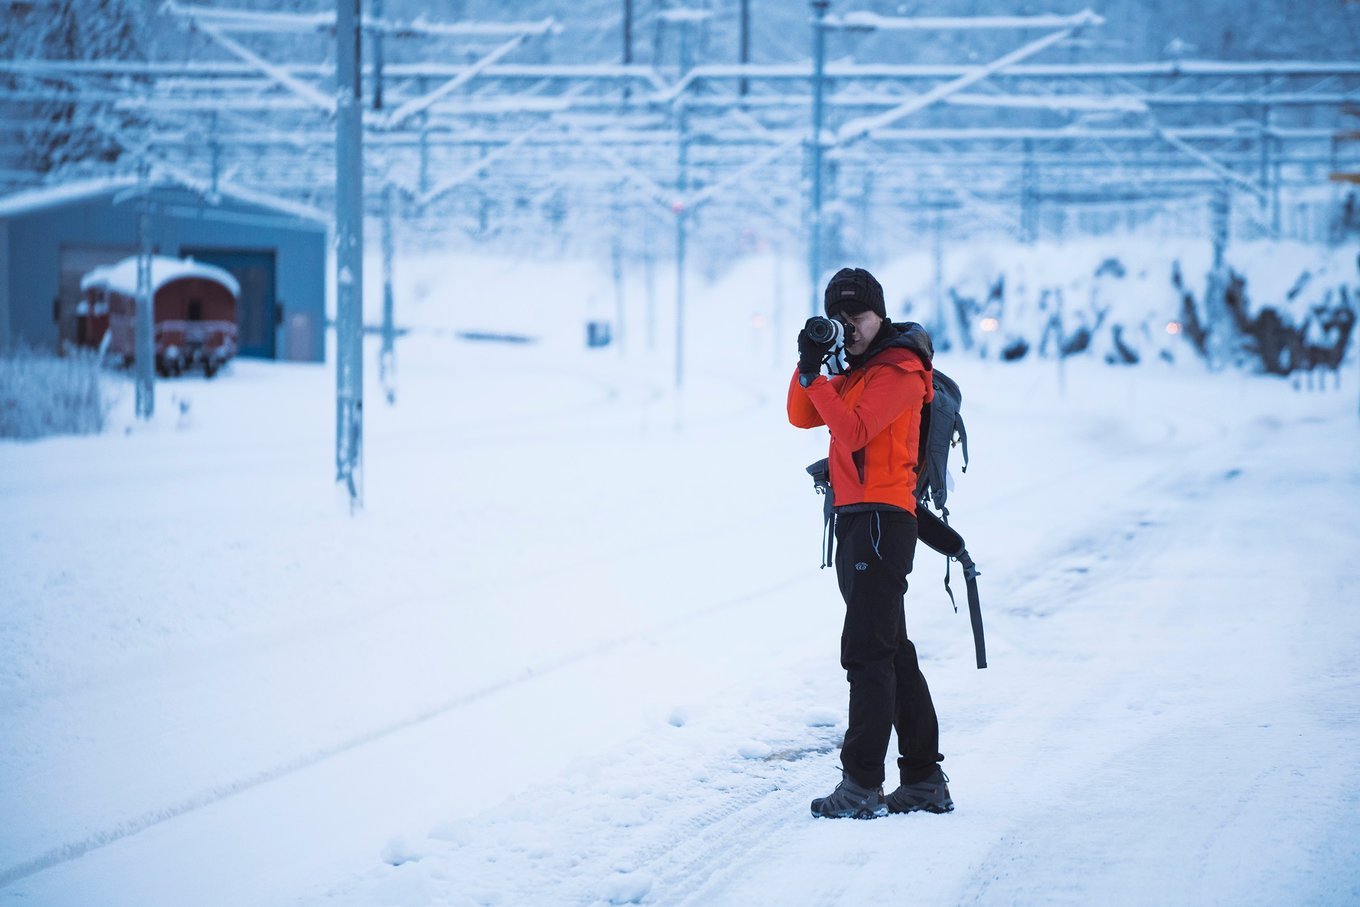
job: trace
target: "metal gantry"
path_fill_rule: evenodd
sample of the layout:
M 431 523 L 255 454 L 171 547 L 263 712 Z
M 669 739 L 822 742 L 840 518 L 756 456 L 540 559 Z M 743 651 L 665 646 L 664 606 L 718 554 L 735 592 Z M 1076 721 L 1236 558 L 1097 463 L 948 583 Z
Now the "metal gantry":
M 992 232 L 1030 242 L 1089 220 L 1091 229 L 1188 229 L 1207 237 L 1226 199 L 1226 222 L 1252 236 L 1315 235 L 1346 186 L 1331 175 L 1360 172 L 1360 142 L 1340 140 L 1355 124 L 1343 111 L 1360 107 L 1360 66 L 1353 53 L 1336 60 L 1080 62 L 1072 36 L 1103 28 L 1094 13 L 968 17 L 895 17 L 855 11 L 852 0 L 809 0 L 804 36 L 793 39 L 809 56 L 778 63 L 749 63 L 750 6 L 740 2 L 741 37 L 735 63 L 700 56 L 713 11 L 671 3 L 653 12 L 654 54 L 643 64 L 634 52 L 635 0 L 621 0 L 622 35 L 620 60 L 542 62 L 553 48 L 580 38 L 554 20 L 496 22 L 403 21 L 341 0 L 339 12 L 267 13 L 169 1 L 159 20 L 183 31 L 174 53 L 147 60 L 0 59 L 0 148 L 17 148 L 42 104 L 61 99 L 88 111 L 87 122 L 122 152 L 116 161 L 75 165 L 48 178 L 140 167 L 208 194 L 227 191 L 334 223 L 340 252 L 362 242 L 363 216 L 380 221 L 387 288 L 394 246 L 446 241 L 450 230 L 467 242 L 533 250 L 547 233 L 582 252 L 651 264 L 657 257 L 677 259 L 675 384 L 683 384 L 684 259 L 712 263 L 747 247 L 751 236 L 783 248 L 805 247 L 811 305 L 828 263 L 891 256 L 893 248 Z M 886 34 L 901 48 L 959 31 L 992 35 L 993 59 L 945 64 L 859 59 L 858 48 Z M 361 369 L 342 351 L 336 465 L 346 479 L 360 443 Z M 385 299 L 381 368 L 385 392 L 393 396 L 393 306 Z M 357 252 L 336 274 L 342 300 L 362 278 Z M 0 189 L 28 187 L 43 177 L 12 166 L 0 172 Z M 342 42 L 348 16 L 357 27 L 352 71 Z M 656 328 L 649 304 L 648 350 Z M 669 231 L 673 248 L 654 246 Z
M 990 206 L 1018 223 L 1023 205 L 1075 205 L 1126 196 L 1137 185 L 1151 198 L 1192 191 L 1207 199 L 1212 185 L 1225 179 L 1259 206 L 1276 192 L 1313 186 L 1339 155 L 1338 171 L 1356 158 L 1355 148 L 1332 148 L 1342 105 L 1360 103 L 1360 65 L 1349 61 L 1232 63 L 1202 61 L 1108 64 L 1026 62 L 1081 28 L 1100 28 L 1091 15 L 944 19 L 821 14 L 807 42 L 834 31 L 848 44 L 873 29 L 913 38 L 932 29 L 1052 30 L 988 64 L 953 66 L 834 61 L 818 70 L 811 63 L 678 65 L 674 74 L 654 62 L 578 64 L 515 62 L 526 41 L 563 41 L 556 23 L 399 23 L 372 16 L 364 20 L 369 50 L 362 69 L 366 94 L 384 99 L 363 110 L 369 215 L 380 212 L 384 186 L 393 186 L 399 224 L 445 224 L 480 237 L 489 221 L 541 230 L 548 198 L 565 203 L 574 227 L 607 224 L 619 176 L 637 209 L 664 220 L 677 202 L 708 207 L 713 223 L 741 211 L 743 222 L 772 222 L 801 233 L 810 227 L 818 185 L 831 203 L 853 201 L 867 170 L 877 171 L 869 214 L 953 205 L 946 229 Z M 146 158 L 160 174 L 205 188 L 246 189 L 331 219 L 334 193 L 334 66 L 317 52 L 312 60 L 272 60 L 251 41 L 290 35 L 295 48 L 321 44 L 335 16 L 251 13 L 172 3 L 164 11 L 187 30 L 195 51 L 182 62 L 7 60 L 0 68 L 14 83 L 6 118 L 14 122 L 24 103 L 55 97 L 84 99 L 100 111 L 95 124 L 132 159 Z M 413 37 L 452 44 L 481 41 L 468 63 L 410 59 L 398 46 Z M 677 33 L 677 56 L 687 33 L 707 26 L 673 8 L 665 26 Z M 689 146 L 687 187 L 680 189 L 675 164 L 680 142 Z M 813 142 L 817 94 L 823 94 L 824 129 Z M 10 173 L 14 187 L 36 177 Z

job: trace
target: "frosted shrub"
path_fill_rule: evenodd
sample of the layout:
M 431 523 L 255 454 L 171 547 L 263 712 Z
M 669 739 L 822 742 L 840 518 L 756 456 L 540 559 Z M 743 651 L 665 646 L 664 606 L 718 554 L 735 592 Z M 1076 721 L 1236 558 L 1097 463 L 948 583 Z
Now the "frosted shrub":
M 86 434 L 102 432 L 109 407 L 102 385 L 104 374 L 96 354 L 91 351 L 73 351 L 62 358 L 22 348 L 0 353 L 0 439 L 34 439 L 57 434 Z

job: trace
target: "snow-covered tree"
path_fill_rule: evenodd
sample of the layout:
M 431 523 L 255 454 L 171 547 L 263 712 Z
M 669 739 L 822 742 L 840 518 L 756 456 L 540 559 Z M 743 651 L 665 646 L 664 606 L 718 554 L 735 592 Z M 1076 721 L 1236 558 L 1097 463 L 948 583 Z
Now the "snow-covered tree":
M 147 58 L 142 45 L 148 6 L 135 0 L 58 0 L 54 2 L 10 3 L 5 37 L 0 38 L 0 54 L 20 59 L 99 60 L 137 60 Z M 83 98 L 74 77 L 18 76 L 10 78 L 15 89 L 32 96 L 31 125 L 25 133 L 22 157 L 29 168 L 42 174 L 81 162 L 115 162 L 123 150 L 96 125 L 96 117 L 108 115 L 111 105 L 106 101 Z

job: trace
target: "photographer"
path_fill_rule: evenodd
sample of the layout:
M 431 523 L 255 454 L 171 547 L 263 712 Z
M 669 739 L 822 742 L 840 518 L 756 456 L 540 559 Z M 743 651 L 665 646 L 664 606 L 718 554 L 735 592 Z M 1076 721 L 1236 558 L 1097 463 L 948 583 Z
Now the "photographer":
M 799 364 L 788 389 L 788 420 L 798 428 L 828 427 L 830 433 L 829 472 L 835 508 L 835 570 L 846 609 L 840 656 L 850 685 L 848 726 L 841 752 L 843 779 L 833 792 L 810 803 L 814 816 L 867 818 L 919 810 L 943 813 L 954 808 L 940 763 L 938 723 L 929 690 L 919 667 L 915 647 L 906 634 L 903 602 L 917 539 L 914 497 L 922 405 L 932 398 L 930 338 L 918 324 L 895 325 L 887 318 L 882 287 L 867 270 L 842 268 L 825 288 L 824 311 L 842 328 L 813 317 L 798 336 Z M 884 797 L 884 764 L 892 729 L 898 735 L 900 786 Z M 829 380 L 820 373 L 824 364 L 834 374 Z

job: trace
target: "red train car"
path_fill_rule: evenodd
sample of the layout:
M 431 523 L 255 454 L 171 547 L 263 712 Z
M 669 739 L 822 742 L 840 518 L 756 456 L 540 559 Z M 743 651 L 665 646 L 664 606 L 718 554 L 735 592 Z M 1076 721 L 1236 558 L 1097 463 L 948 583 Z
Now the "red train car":
M 76 307 L 76 345 L 87 347 L 98 347 L 107 333 L 108 326 L 107 275 L 110 270 L 109 266 L 100 266 L 85 274 L 81 281 L 81 298 Z
M 177 375 L 200 366 L 210 378 L 237 352 L 236 310 L 240 292 L 237 280 L 224 269 L 187 259 L 153 256 L 151 260 L 151 290 L 153 301 L 156 369 L 163 376 Z M 86 335 L 112 359 L 129 365 L 135 357 L 135 318 L 137 294 L 137 256 L 130 257 L 110 267 L 94 269 L 82 281 L 82 303 L 88 307 Z

